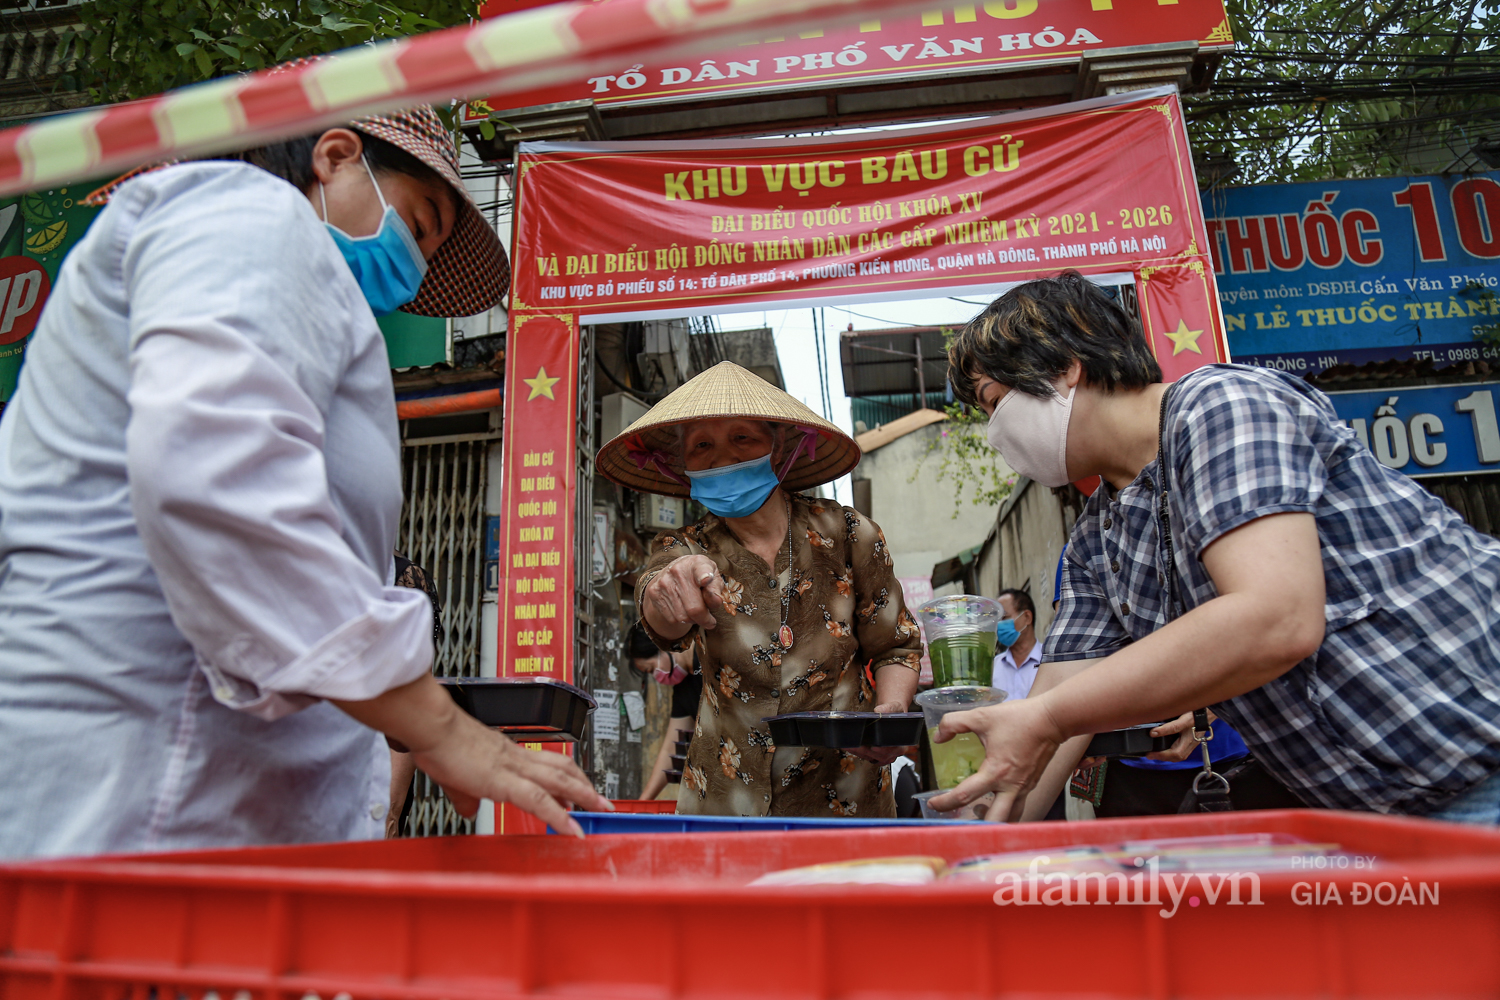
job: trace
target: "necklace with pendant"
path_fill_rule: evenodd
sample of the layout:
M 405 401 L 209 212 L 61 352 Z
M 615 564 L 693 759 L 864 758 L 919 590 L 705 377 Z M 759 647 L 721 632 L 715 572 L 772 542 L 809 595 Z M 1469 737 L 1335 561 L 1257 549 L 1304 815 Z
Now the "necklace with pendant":
M 778 634 L 778 644 L 783 652 L 789 651 L 793 643 L 793 633 L 788 623 L 789 604 L 792 591 L 795 584 L 795 576 L 792 565 L 792 522 L 790 502 L 787 498 L 786 505 L 788 523 L 787 532 L 788 582 L 781 595 L 781 622 Z

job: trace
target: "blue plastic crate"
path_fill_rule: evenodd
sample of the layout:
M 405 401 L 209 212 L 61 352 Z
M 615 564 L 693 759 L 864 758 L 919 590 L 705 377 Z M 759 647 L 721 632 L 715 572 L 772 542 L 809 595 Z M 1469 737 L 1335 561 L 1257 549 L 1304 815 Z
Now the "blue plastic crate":
M 746 817 L 635 813 L 573 812 L 572 816 L 586 834 L 769 832 L 817 829 L 838 829 L 904 826 L 938 826 L 979 822 L 975 821 L 909 819 L 858 819 L 783 817 Z M 549 827 L 548 834 L 556 832 Z

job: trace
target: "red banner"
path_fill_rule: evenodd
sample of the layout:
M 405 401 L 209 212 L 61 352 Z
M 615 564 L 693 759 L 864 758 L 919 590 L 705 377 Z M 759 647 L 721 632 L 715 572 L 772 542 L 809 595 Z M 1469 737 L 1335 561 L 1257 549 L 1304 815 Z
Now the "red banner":
M 576 440 L 578 328 L 573 315 L 512 312 L 507 344 L 505 382 L 502 509 L 500 524 L 499 675 L 506 677 L 549 677 L 568 682 L 573 681 L 572 648 L 576 484 Z
M 513 309 L 564 308 L 596 320 L 958 294 L 992 295 L 1017 282 L 1072 268 L 1114 285 L 1145 278 L 1145 317 L 1152 344 L 1164 360 L 1203 363 L 1227 359 L 1194 174 L 1176 92 L 1160 89 L 985 120 L 958 129 L 882 131 L 878 135 L 787 140 L 522 145 L 515 198 Z
M 465 116 L 471 121 L 483 119 L 490 111 L 590 98 L 602 106 L 662 103 L 872 82 L 890 83 L 936 75 L 949 77 L 1072 64 L 1089 52 L 1169 42 L 1197 41 L 1206 51 L 1232 48 L 1233 41 L 1222 0 L 1027 0 L 994 0 L 937 7 L 920 15 L 874 19 L 850 28 L 777 36 L 713 53 L 711 58 L 626 64 L 567 85 L 473 103 Z M 484 17 L 507 13 L 516 8 L 515 0 L 491 0 L 481 9 Z
M 1172 382 L 1200 366 L 1229 360 L 1212 272 L 1199 257 L 1142 267 L 1137 275 L 1141 319 L 1148 342 L 1152 344 L 1166 381 Z

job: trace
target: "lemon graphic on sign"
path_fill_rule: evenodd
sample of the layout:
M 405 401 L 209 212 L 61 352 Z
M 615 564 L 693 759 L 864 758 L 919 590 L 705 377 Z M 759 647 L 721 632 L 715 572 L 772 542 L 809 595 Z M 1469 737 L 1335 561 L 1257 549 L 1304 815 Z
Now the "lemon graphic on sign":
M 28 224 L 34 226 L 48 224 L 54 217 L 54 213 L 51 207 L 43 197 L 36 193 L 29 193 L 22 196 L 21 202 L 23 215 Z
M 50 253 L 58 247 L 66 237 L 68 229 L 68 224 L 66 220 L 60 220 L 37 231 L 28 236 L 25 241 L 26 249 L 36 256 L 43 256 Z

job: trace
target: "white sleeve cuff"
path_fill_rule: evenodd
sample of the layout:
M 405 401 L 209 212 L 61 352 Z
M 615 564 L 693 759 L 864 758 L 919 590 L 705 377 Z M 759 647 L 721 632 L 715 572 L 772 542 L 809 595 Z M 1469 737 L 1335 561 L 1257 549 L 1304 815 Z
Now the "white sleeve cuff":
M 211 662 L 200 654 L 198 664 L 210 682 L 210 689 L 215 699 L 226 706 L 271 721 L 301 710 L 321 699 L 364 701 L 416 680 L 429 671 L 434 658 L 431 602 L 423 592 L 407 588 L 385 587 L 381 599 L 362 614 L 345 622 L 295 659 L 279 667 L 267 662 L 267 648 L 255 637 L 244 633 L 225 645 Z M 258 684 L 247 677 L 263 678 Z

